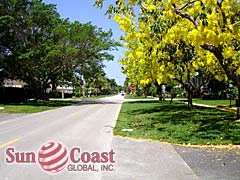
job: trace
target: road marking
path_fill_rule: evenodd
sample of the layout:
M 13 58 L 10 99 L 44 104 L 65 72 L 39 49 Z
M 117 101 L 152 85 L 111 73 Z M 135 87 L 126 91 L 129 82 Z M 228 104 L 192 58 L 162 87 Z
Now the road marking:
M 0 145 L 0 149 L 1 149 L 14 143 L 20 140 L 21 139 L 17 138 L 15 139 L 14 139 L 10 141 L 7 142 L 7 143 Z

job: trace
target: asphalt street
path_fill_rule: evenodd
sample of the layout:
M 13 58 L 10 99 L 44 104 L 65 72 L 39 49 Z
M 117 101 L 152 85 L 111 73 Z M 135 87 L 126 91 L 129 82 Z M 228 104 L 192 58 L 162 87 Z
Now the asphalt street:
M 175 149 L 200 178 L 202 180 L 240 180 L 240 149 L 228 149 L 224 148 L 204 147 L 186 147 L 177 145 L 173 145 Z
M 4 113 L 1 113 L 0 118 L 0 122 L 5 121 L 12 119 L 13 119 L 23 116 L 27 115 L 28 114 L 23 114 L 19 113 L 15 114 L 13 113 L 9 114 L 5 113 L 7 114 Z
M 105 98 L 98 100 L 85 102 L 80 104 L 53 110 L 23 116 L 0 122 L 0 180 L 44 180 L 42 179 L 64 180 L 68 179 L 73 180 L 156 180 L 195 180 L 199 179 L 193 171 L 176 151 L 173 146 L 162 143 L 131 140 L 118 137 L 113 137 L 112 131 L 114 126 L 123 101 L 123 97 L 119 95 L 111 97 Z M 59 142 L 65 146 L 69 150 L 74 147 L 80 147 L 81 151 L 94 152 L 110 152 L 111 149 L 115 152 L 113 169 L 104 172 L 98 169 L 100 171 L 69 171 L 66 167 L 63 171 L 54 174 L 44 172 L 38 163 L 6 163 L 6 157 L 11 158 L 5 154 L 8 147 L 13 147 L 16 152 L 33 152 L 37 153 L 40 147 L 50 141 Z

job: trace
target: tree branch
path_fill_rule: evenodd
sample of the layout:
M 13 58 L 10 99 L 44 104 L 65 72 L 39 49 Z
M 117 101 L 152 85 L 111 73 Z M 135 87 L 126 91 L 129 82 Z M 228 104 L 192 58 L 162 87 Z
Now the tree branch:
M 180 79 L 176 78 L 174 78 L 172 79 L 176 81 L 183 86 L 184 88 L 188 89 L 188 88 L 187 84 L 183 82 L 182 75 Z
M 216 3 L 220 6 L 218 7 L 221 7 L 223 2 L 225 1 L 223 0 L 220 2 L 219 1 Z
M 187 81 L 190 87 L 189 86 L 189 90 L 192 89 L 192 90 L 196 90 L 197 88 L 197 86 L 193 83 L 191 79 L 190 71 L 188 68 L 187 73 Z M 193 88 L 190 88 L 191 87 Z
M 180 8 L 179 9 L 180 11 L 186 8 L 187 6 L 196 2 L 196 0 L 191 1 L 189 0 L 188 1 L 188 2 Z
M 213 45 L 209 44 L 204 44 L 200 46 L 205 50 L 207 50 L 212 53 L 213 53 L 218 60 L 221 66 L 225 72 L 227 76 L 229 79 L 235 81 L 233 82 L 237 82 L 238 79 L 236 75 L 230 70 L 228 66 L 224 63 L 225 59 L 222 53 L 222 49 Z
M 174 10 L 176 14 L 180 15 L 180 16 L 189 20 L 193 23 L 196 28 L 200 25 L 197 23 L 197 21 L 195 21 L 194 17 L 189 15 L 190 14 L 188 14 L 181 12 L 181 10 L 176 7 L 176 4 L 173 4 Z
M 210 79 L 212 75 L 209 73 L 204 77 L 204 79 L 200 85 L 199 86 L 200 88 L 209 82 Z
M 240 21 L 236 22 L 233 24 L 233 26 L 240 25 Z
M 222 4 L 224 0 L 222 0 L 222 1 L 217 3 L 218 6 L 221 12 L 223 19 L 224 26 L 223 24 L 224 27 L 221 29 L 224 31 L 226 30 L 224 30 L 227 24 L 227 19 L 226 15 L 222 9 Z

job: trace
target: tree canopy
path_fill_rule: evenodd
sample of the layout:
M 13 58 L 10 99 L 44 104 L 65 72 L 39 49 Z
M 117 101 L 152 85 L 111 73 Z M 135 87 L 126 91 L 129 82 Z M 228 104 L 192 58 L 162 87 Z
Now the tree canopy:
M 111 4 L 108 9 L 107 14 L 117 22 L 125 33 L 124 41 L 127 49 L 125 58 L 121 62 L 124 66 L 125 72 L 130 78 L 144 84 L 157 80 L 159 84 L 165 80 L 179 80 L 179 77 L 187 80 L 195 75 L 196 72 L 209 76 L 210 75 L 218 79 L 226 79 L 239 88 L 239 101 L 240 99 L 240 8 L 240 2 L 235 0 L 169 0 L 165 1 L 157 0 L 153 1 L 149 0 L 115 0 L 116 4 Z M 96 0 L 95 5 L 101 7 L 103 4 L 103 0 Z M 240 111 L 237 116 L 240 117 Z
M 42 0 L 0 0 L 0 76 L 1 82 L 5 78 L 22 80 L 28 84 L 37 98 L 44 98 L 46 89 L 51 85 L 56 86 L 67 81 L 71 81 L 77 74 L 81 74 L 87 79 L 90 73 L 87 73 L 95 67 L 104 68 L 103 61 L 113 60 L 113 56 L 109 52 L 116 49 L 119 43 L 112 39 L 112 30 L 105 31 L 89 23 L 84 24 L 77 21 L 71 22 L 67 19 L 61 19 L 59 14 L 56 9 L 56 5 L 43 3 Z M 91 71 L 92 75 L 96 72 Z

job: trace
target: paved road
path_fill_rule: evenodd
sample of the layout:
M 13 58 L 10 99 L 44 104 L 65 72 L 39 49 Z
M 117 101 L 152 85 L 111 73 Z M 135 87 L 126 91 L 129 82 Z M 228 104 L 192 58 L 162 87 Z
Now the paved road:
M 136 141 L 112 136 L 112 131 L 123 101 L 123 97 L 119 95 L 94 101 L 91 101 L 72 106 L 44 112 L 24 116 L 6 121 L 0 122 L 0 180 L 44 180 L 42 179 L 64 180 L 68 179 L 75 180 L 129 180 L 197 180 L 198 178 L 191 169 L 179 155 L 172 146 L 160 143 L 152 143 L 145 141 Z M 69 148 L 74 147 L 81 147 L 82 151 L 109 152 L 112 148 L 115 152 L 115 158 L 114 171 L 110 172 L 70 172 L 65 169 L 60 173 L 53 175 L 45 172 L 41 170 L 38 164 L 8 164 L 4 163 L 6 157 L 5 152 L 6 147 L 13 146 L 17 151 L 26 152 L 37 152 L 41 146 L 50 140 L 60 142 Z
M 12 119 L 13 119 L 27 115 L 28 114 L 26 114 L 22 113 L 24 114 L 18 113 L 17 114 L 11 113 L 12 114 L 4 113 L 0 113 L 0 122 L 5 121 Z
M 174 145 L 175 149 L 193 170 L 200 176 L 201 180 L 240 180 L 240 149 L 219 149 L 208 147 L 203 148 L 178 146 L 179 145 Z

